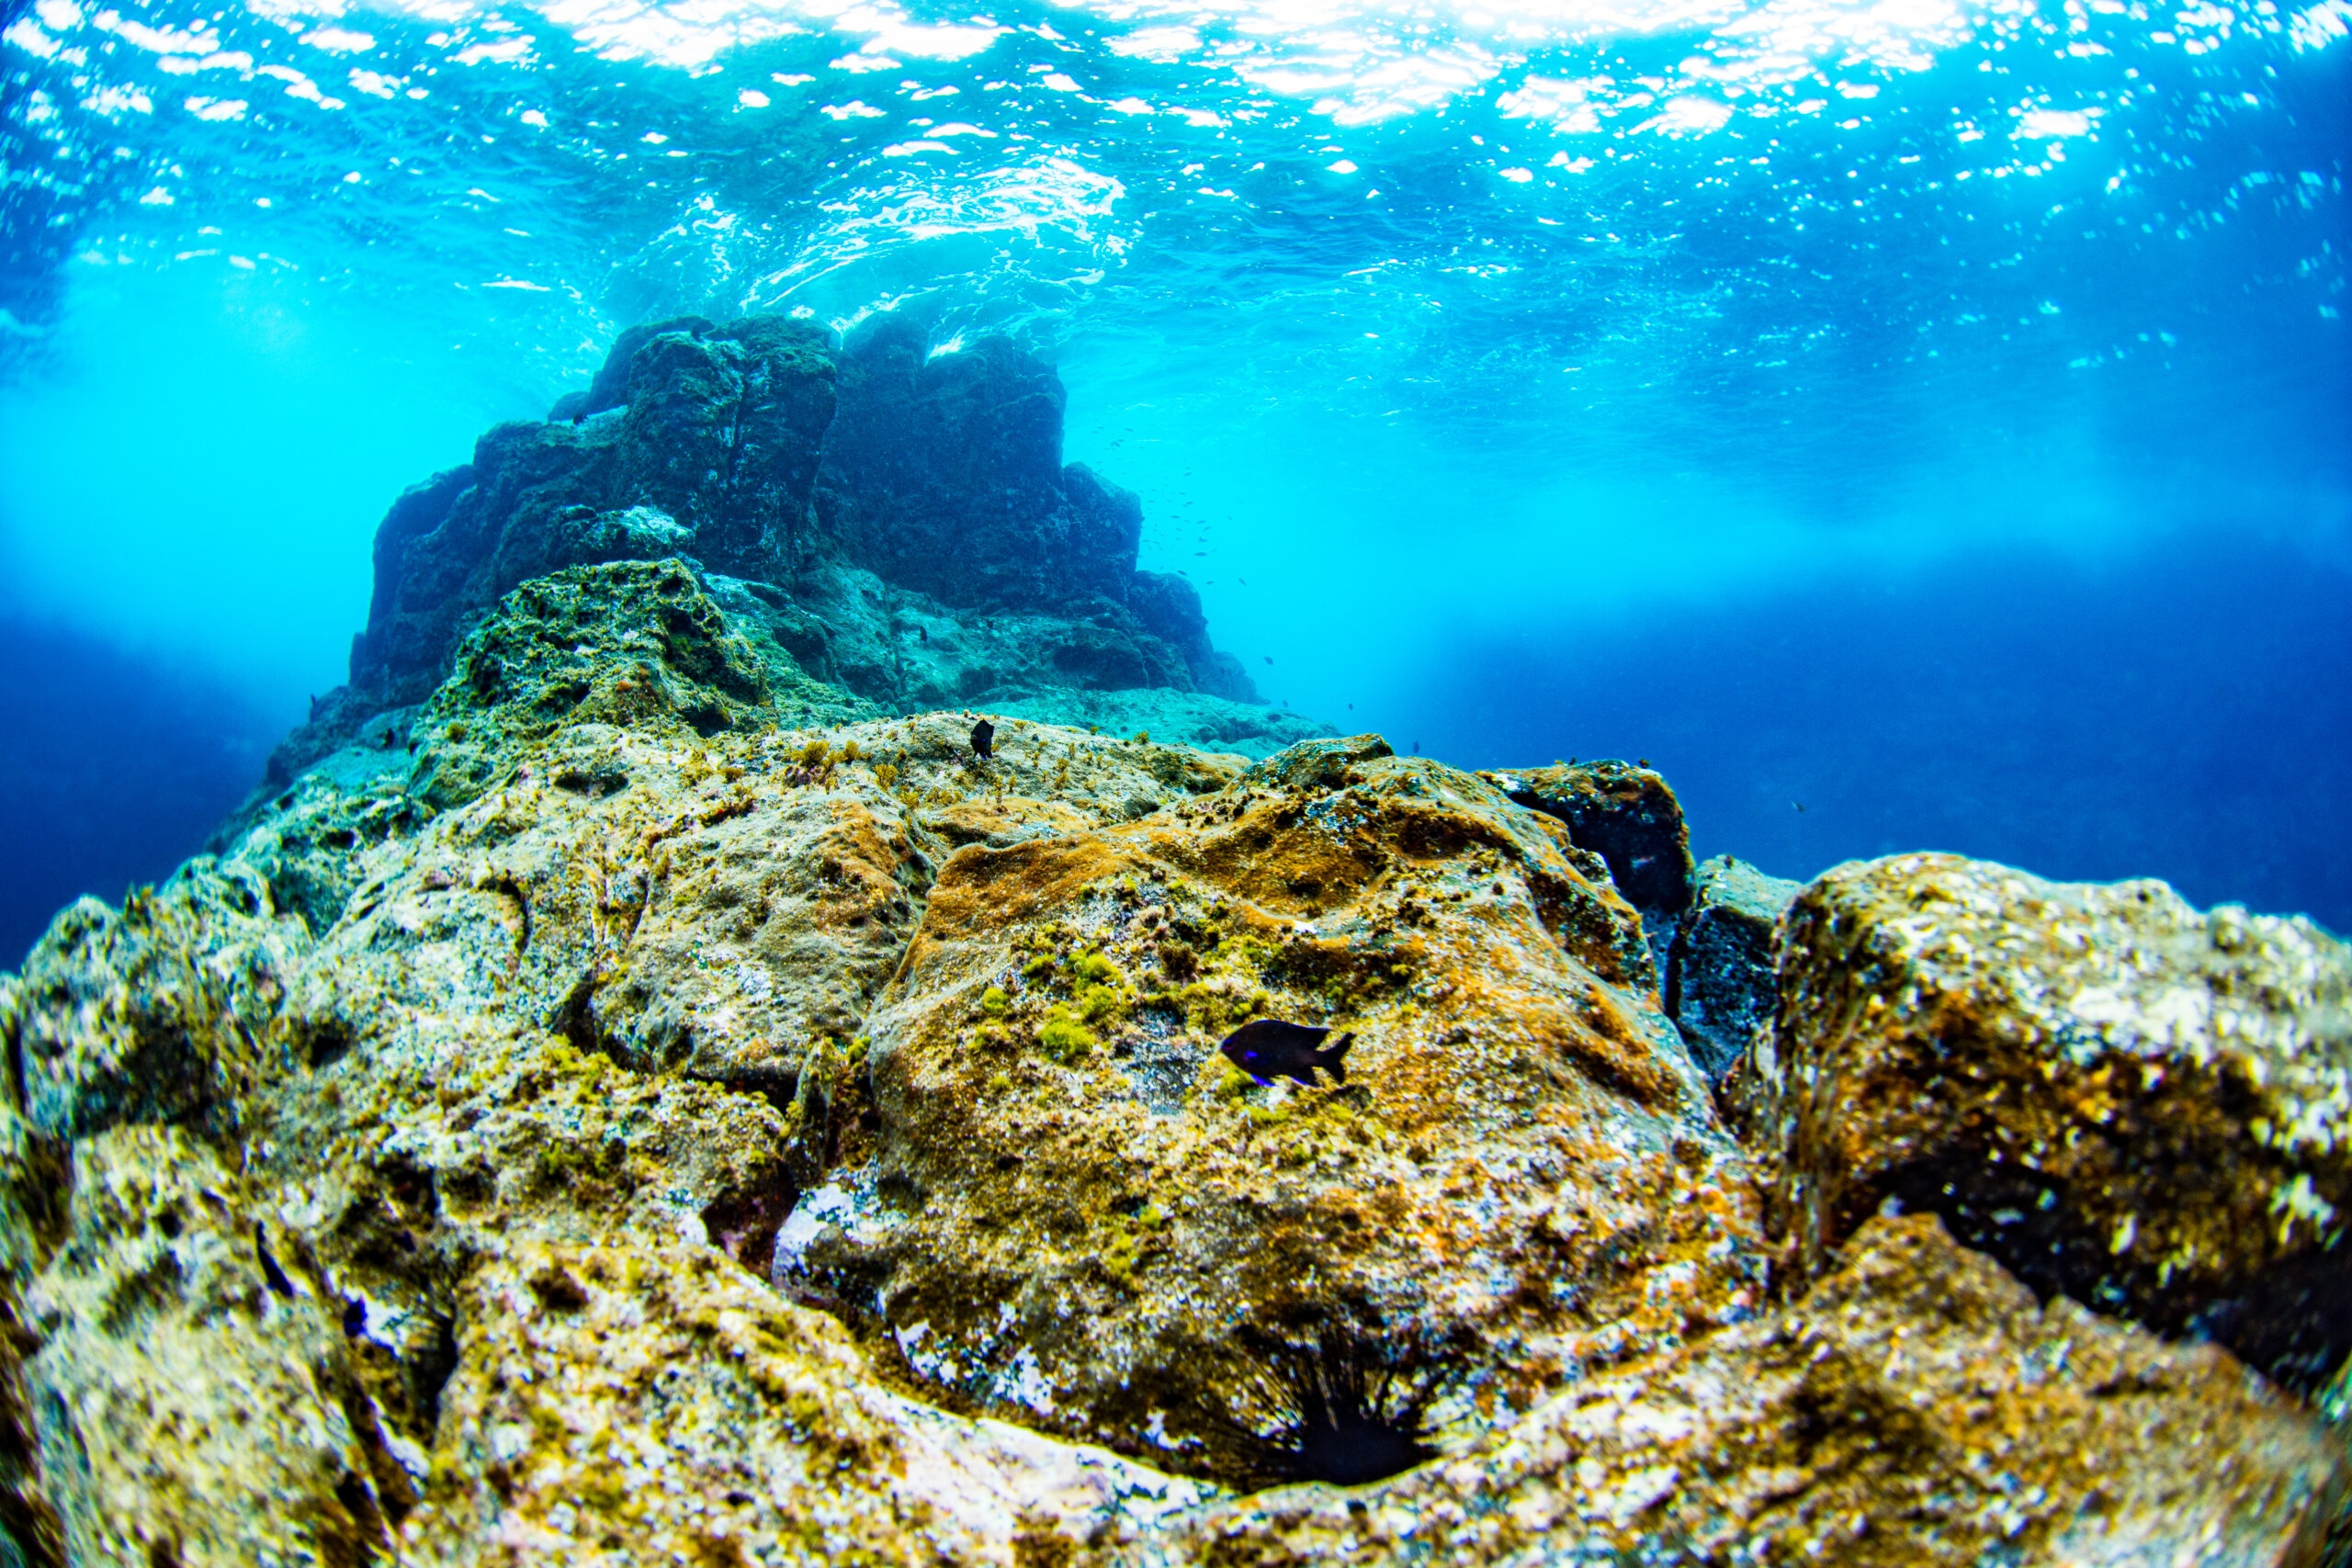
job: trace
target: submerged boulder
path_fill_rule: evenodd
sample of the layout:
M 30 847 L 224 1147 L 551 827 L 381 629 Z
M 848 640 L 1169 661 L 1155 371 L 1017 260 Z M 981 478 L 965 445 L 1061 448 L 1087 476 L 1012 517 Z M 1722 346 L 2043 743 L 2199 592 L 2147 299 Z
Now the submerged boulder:
M 1727 854 L 1706 862 L 1697 870 L 1690 904 L 1676 925 L 1668 961 L 1665 1004 L 1699 1065 L 1713 1079 L 1720 1079 L 1760 1029 L 1772 1021 L 1776 995 L 1775 967 L 1778 922 L 1802 885 L 1766 874 Z
M 1620 894 L 1641 913 L 1661 976 L 1676 926 L 1692 898 L 1693 864 L 1680 804 L 1662 776 L 1646 767 L 1616 760 L 1485 774 L 1516 802 L 1564 822 L 1574 843 L 1603 859 Z
M 85 1136 L 121 1123 L 234 1117 L 237 1100 L 265 1067 L 260 1042 L 311 940 L 302 920 L 279 914 L 267 881 L 248 866 L 204 859 L 191 862 L 159 887 L 133 890 L 119 910 L 86 897 L 60 915 L 32 950 L 0 1016 L 1 1041 L 28 1126 L 50 1139 Z
M 2316 1388 L 2352 1353 L 2352 1250 L 2343 1234 L 2352 1205 L 2352 952 L 2306 920 L 2254 916 L 2229 905 L 2200 914 L 2161 883 L 2063 884 L 1950 855 L 1910 855 L 1838 867 L 1805 889 L 1785 917 L 1779 1019 L 1726 1086 L 1737 1119 L 1776 1161 L 1771 1209 L 1803 1273 L 1820 1273 L 1862 1221 L 1883 1209 L 1929 1212 L 2037 1290 L 2131 1315 L 2167 1333 L 2211 1335 L 2295 1390 Z
M 1648 959 L 1632 910 L 1567 856 L 1556 829 L 1481 781 L 1363 739 L 1294 746 L 1221 789 L 1123 825 L 961 850 L 943 864 L 901 970 L 867 1024 L 876 1122 L 871 1158 L 835 1172 L 819 1228 L 778 1253 L 779 1280 L 820 1301 L 867 1303 L 924 1382 L 982 1409 L 1234 1482 L 1306 1476 L 1357 1483 L 1416 1461 L 1439 1430 L 1501 1418 L 1559 1382 L 1743 1315 L 1764 1283 L 1747 1169 L 1650 990 Z M 1330 1024 L 1351 1032 L 1342 1081 L 1252 1083 L 1216 1049 L 1229 1030 L 1253 1017 Z
M 768 681 L 754 650 L 729 625 L 686 564 L 674 559 L 574 569 L 532 581 L 510 594 L 459 649 L 454 676 L 425 706 L 416 725 L 431 740 L 414 792 L 435 806 L 458 804 L 481 794 L 515 750 L 564 726 L 600 722 L 711 733 L 767 719 Z
M 1985 1258 L 1954 1245 L 1932 1215 L 1868 1220 L 1830 1272 L 1797 1301 L 1689 1345 L 1583 1380 L 1463 1455 L 1363 1491 L 1296 1487 L 1200 1506 L 1170 1525 L 1150 1562 L 1243 1562 L 1280 1568 L 1314 1563 L 1807 1562 L 1839 1568 L 1915 1565 L 2213 1563 L 2289 1565 L 2318 1562 L 2352 1477 L 2341 1448 L 2290 1402 L 2254 1383 L 2233 1358 L 2211 1346 L 2176 1347 L 2057 1298 L 2044 1304 Z

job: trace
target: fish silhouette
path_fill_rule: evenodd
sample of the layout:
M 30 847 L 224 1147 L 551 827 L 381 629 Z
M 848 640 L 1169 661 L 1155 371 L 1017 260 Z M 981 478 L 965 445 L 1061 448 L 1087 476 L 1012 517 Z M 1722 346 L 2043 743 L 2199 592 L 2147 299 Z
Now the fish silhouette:
M 970 743 L 975 753 L 978 758 L 987 759 L 991 757 L 994 728 L 991 722 L 982 718 L 975 726 L 970 734 Z
M 1327 1044 L 1324 1041 L 1334 1032 L 1329 1027 L 1302 1025 L 1271 1019 L 1254 1019 L 1224 1039 L 1219 1049 L 1233 1064 L 1261 1082 L 1283 1076 L 1314 1088 L 1314 1069 L 1320 1067 L 1340 1084 L 1346 1080 L 1342 1062 L 1352 1040 L 1351 1032 L 1340 1032 Z

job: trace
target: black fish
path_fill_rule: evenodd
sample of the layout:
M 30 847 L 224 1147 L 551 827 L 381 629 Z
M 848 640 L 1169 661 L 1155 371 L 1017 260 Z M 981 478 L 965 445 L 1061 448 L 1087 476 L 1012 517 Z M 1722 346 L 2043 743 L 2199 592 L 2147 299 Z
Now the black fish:
M 970 744 L 978 758 L 986 759 L 991 758 L 994 728 L 991 722 L 986 719 L 982 719 L 975 725 L 970 736 Z
M 1256 1019 L 1245 1024 L 1224 1039 L 1219 1050 L 1238 1067 L 1262 1082 L 1276 1077 L 1286 1077 L 1315 1088 L 1314 1069 L 1320 1067 L 1340 1084 L 1345 1081 L 1342 1061 L 1353 1038 L 1351 1032 L 1340 1032 L 1327 1044 L 1322 1042 L 1334 1032 L 1328 1027 L 1301 1025 L 1270 1019 Z

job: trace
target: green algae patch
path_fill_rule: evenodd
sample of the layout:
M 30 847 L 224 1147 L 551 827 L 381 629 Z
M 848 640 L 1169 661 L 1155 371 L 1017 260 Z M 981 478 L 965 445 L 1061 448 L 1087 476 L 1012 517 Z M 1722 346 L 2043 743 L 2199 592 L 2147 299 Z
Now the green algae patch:
M 1040 1048 L 1056 1060 L 1071 1066 L 1090 1056 L 1100 1043 L 1098 1036 L 1072 1014 L 1069 1004 L 1054 1003 L 1046 1011 L 1037 1027 L 1036 1036 Z

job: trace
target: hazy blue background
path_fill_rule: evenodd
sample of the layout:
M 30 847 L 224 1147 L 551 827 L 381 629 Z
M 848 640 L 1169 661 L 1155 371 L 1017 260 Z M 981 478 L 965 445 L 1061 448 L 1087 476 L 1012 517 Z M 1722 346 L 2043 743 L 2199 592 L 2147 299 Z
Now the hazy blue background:
M 220 15 L 170 0 L 104 14 L 42 0 L 0 35 L 0 937 L 8 963 L 66 897 L 164 873 L 249 784 L 268 741 L 334 682 L 366 605 L 368 537 L 401 486 L 465 458 L 475 434 L 580 385 L 620 324 L 670 310 L 795 309 L 842 328 L 880 309 L 916 313 L 943 345 L 1009 330 L 1058 361 L 1070 391 L 1069 451 L 1144 496 L 1147 566 L 1185 570 L 1274 701 L 1469 765 L 1646 756 L 1681 789 L 1701 852 L 1736 852 L 1785 875 L 1902 847 L 1954 848 L 2060 876 L 2166 875 L 2199 902 L 2234 899 L 2352 929 L 2352 350 L 2345 319 L 2352 88 L 2345 0 L 2136 14 L 2122 2 L 1875 6 L 1799 0 L 1451 11 L 1235 0 L 1217 7 L 1044 7 L 459 6 L 434 18 L 282 1 Z

